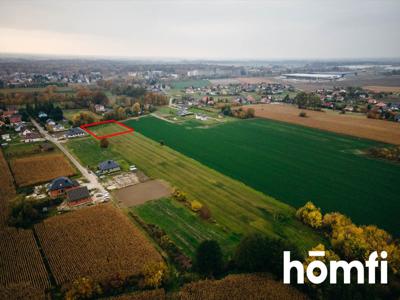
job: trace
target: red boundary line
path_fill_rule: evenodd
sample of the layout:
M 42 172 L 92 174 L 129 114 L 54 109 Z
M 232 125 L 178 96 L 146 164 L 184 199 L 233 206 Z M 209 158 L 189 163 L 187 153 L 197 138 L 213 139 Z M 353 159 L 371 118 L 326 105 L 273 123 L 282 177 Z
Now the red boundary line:
M 84 130 L 86 132 L 94 137 L 99 140 L 112 137 L 121 135 L 129 133 L 134 131 L 134 129 L 122 123 L 115 120 L 105 120 L 107 121 L 102 121 L 86 124 L 80 126 L 80 128 Z M 106 135 L 100 136 L 97 135 L 89 129 L 87 128 L 90 127 L 104 124 L 108 124 L 109 123 L 114 123 L 120 126 L 128 129 L 128 130 L 120 132 L 118 132 Z

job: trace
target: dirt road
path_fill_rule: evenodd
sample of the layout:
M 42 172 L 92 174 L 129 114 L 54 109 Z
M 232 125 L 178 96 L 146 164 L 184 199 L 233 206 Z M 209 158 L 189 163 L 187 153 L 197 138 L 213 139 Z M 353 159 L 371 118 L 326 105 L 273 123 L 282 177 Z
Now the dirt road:
M 91 172 L 89 172 L 86 168 L 82 166 L 78 160 L 74 158 L 72 154 L 56 139 L 54 138 L 38 124 L 35 120 L 31 119 L 32 123 L 45 138 L 56 145 L 68 158 L 89 182 L 89 187 L 91 188 L 95 188 L 99 190 L 99 192 L 104 193 L 106 192 L 105 188 L 102 186 L 98 180 L 97 176 Z

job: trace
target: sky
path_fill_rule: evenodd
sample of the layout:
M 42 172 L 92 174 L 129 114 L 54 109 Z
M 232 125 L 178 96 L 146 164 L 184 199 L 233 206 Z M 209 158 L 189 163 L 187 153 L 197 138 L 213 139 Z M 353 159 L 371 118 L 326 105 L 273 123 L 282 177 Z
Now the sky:
M 0 0 L 0 53 L 14 53 L 63 55 L 78 56 L 82 55 L 112 57 L 198 59 L 287 59 L 400 58 L 400 0 L 346 0 L 291 0 L 264 1 L 260 0 L 234 1 L 223 0 L 203 1 L 171 1 L 165 0 L 121 1 L 59 0 L 55 1 L 17 0 Z

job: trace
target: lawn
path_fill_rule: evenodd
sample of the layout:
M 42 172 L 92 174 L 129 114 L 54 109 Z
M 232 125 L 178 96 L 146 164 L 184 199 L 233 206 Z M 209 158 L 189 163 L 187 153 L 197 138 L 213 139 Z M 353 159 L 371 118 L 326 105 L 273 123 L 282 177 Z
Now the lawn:
M 200 241 L 210 239 L 218 241 L 222 248 L 227 249 L 226 253 L 233 253 L 232 247 L 239 242 L 240 236 L 232 232 L 225 231 L 220 227 L 213 224 L 207 221 L 204 221 L 186 207 L 174 200 L 167 198 L 150 201 L 142 205 L 131 208 L 137 215 L 147 223 L 155 224 L 164 229 L 174 242 L 183 250 L 185 254 L 192 257 Z
M 339 211 L 351 217 L 357 224 L 376 224 L 399 237 L 400 219 L 400 204 L 398 194 L 400 183 L 400 165 L 369 158 L 360 151 L 380 144 L 375 142 L 280 122 L 258 119 L 230 122 L 207 129 L 182 126 L 165 122 L 148 116 L 137 121 L 126 122 L 138 132 L 157 141 L 163 140 L 166 145 L 190 157 L 215 170 L 242 182 L 255 189 L 265 193 L 296 207 L 302 206 L 306 201 L 312 201 L 322 208 L 324 212 Z
M 87 166 L 93 171 L 97 170 L 98 164 L 104 161 L 112 159 L 119 163 L 122 169 L 126 171 L 129 170 L 129 164 L 118 153 L 112 152 L 110 148 L 101 148 L 98 141 L 93 138 L 80 138 L 71 140 L 65 145 L 69 150 L 69 151 L 77 157 L 80 161 L 82 165 Z
M 68 146 L 79 159 L 85 164 L 94 164 L 106 158 L 110 159 L 123 159 L 136 165 L 150 177 L 164 179 L 174 186 L 186 192 L 189 200 L 198 200 L 209 207 L 217 224 L 213 225 L 223 230 L 226 234 L 226 241 L 223 245 L 225 253 L 230 251 L 237 243 L 238 237 L 250 232 L 258 231 L 274 237 L 280 237 L 291 240 L 303 249 L 308 249 L 321 241 L 320 237 L 309 228 L 303 225 L 294 218 L 294 208 L 261 193 L 243 184 L 209 168 L 192 159 L 135 132 L 130 134 L 113 137 L 109 139 L 110 144 L 108 149 L 100 149 L 98 141 L 91 137 L 84 138 L 68 142 Z M 199 236 L 188 236 L 186 225 L 178 219 L 174 218 L 175 226 L 174 236 L 183 238 L 180 244 L 186 243 L 192 245 L 185 251 L 191 251 L 203 238 Z M 203 226 L 198 231 L 205 230 Z M 195 224 L 191 226 L 199 226 Z

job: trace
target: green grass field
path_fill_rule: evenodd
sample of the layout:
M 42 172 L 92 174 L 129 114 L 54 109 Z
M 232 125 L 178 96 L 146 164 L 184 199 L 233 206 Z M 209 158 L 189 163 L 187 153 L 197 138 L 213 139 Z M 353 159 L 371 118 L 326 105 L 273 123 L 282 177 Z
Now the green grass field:
M 225 253 L 232 253 L 236 244 L 240 241 L 240 236 L 232 232 L 228 232 L 219 226 L 203 220 L 196 214 L 190 211 L 188 208 L 174 200 L 168 198 L 164 199 L 150 201 L 142 205 L 131 208 L 137 215 L 146 222 L 151 224 L 155 224 L 164 229 L 174 242 L 183 250 L 185 254 L 192 257 L 201 240 L 212 239 L 218 241 L 222 248 L 226 250 Z
M 119 154 L 114 152 L 109 148 L 101 148 L 98 141 L 93 138 L 78 138 L 69 141 L 66 146 L 72 154 L 79 158 L 80 162 L 86 167 L 88 166 L 91 170 L 96 171 L 99 163 L 110 159 L 114 160 L 120 164 L 122 170 L 129 170 L 129 165 L 125 159 Z
M 200 88 L 203 87 L 210 85 L 210 81 L 201 79 L 199 80 L 186 80 L 173 82 L 172 85 L 174 89 L 184 89 L 188 87 Z
M 229 252 L 237 243 L 237 237 L 250 232 L 258 231 L 271 236 L 289 239 L 303 249 L 308 249 L 321 241 L 321 237 L 311 229 L 303 225 L 293 217 L 295 210 L 291 207 L 259 192 L 243 184 L 209 168 L 192 159 L 135 132 L 135 133 L 113 137 L 109 139 L 110 145 L 108 149 L 101 149 L 96 139 L 90 137 L 68 141 L 68 147 L 81 161 L 85 165 L 95 165 L 106 158 L 123 159 L 136 165 L 150 177 L 163 179 L 169 182 L 174 186 L 186 192 L 189 200 L 197 200 L 208 206 L 212 212 L 212 217 L 218 222 L 214 225 L 222 229 L 226 235 L 226 241 L 223 245 L 225 252 Z M 192 244 L 186 251 L 190 251 L 202 240 L 201 236 L 187 236 L 185 223 L 174 217 L 175 224 L 169 224 L 175 228 L 172 236 L 184 238 L 180 244 Z M 114 125 L 102 128 L 100 134 L 106 134 L 115 130 Z M 203 226 L 195 230 L 200 231 L 205 230 Z M 200 226 L 195 224 L 191 226 Z M 165 226 L 161 226 L 166 230 Z
M 379 144 L 374 142 L 279 122 L 257 119 L 227 123 L 206 129 L 168 123 L 148 116 L 137 121 L 127 121 L 128 125 L 134 127 L 136 131 L 157 141 L 162 140 L 170 147 L 226 175 L 236 179 L 258 190 L 296 207 L 302 206 L 306 201 L 312 201 L 322 208 L 324 212 L 339 211 L 351 217 L 357 224 L 375 224 L 398 236 L 400 232 L 400 207 L 399 196 L 400 176 L 400 165 L 369 158 L 359 151 Z

